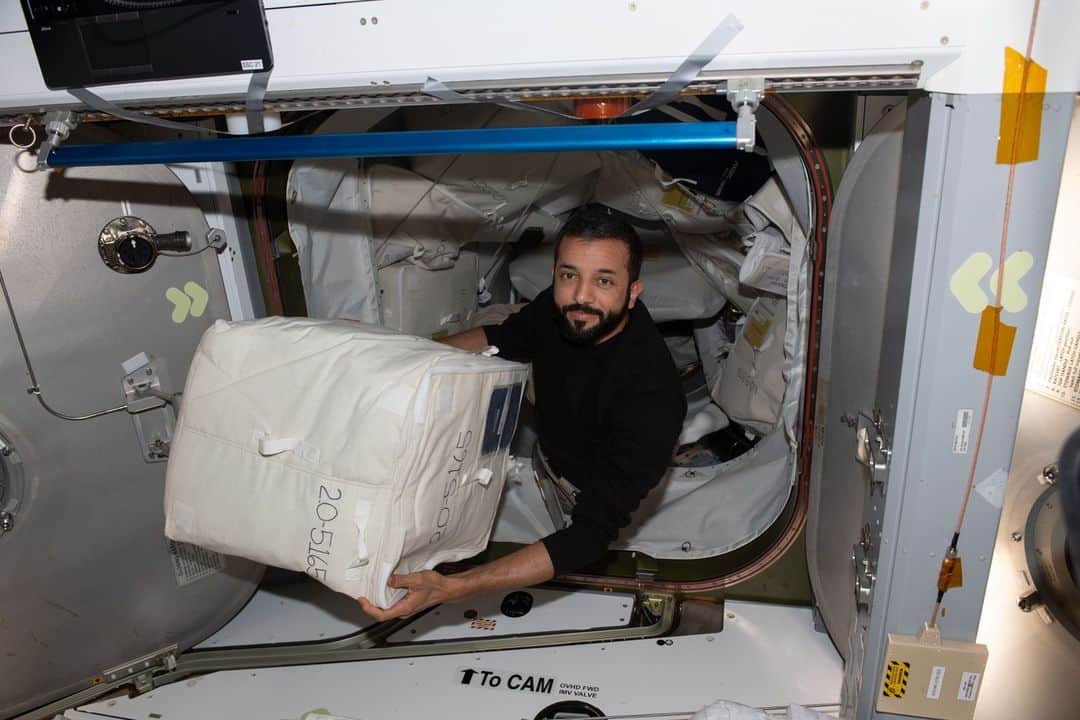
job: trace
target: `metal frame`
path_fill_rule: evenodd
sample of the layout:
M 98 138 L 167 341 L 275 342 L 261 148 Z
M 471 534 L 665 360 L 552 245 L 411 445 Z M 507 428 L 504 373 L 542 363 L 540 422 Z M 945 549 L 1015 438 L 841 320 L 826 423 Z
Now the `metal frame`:
M 914 635 L 930 617 L 941 559 L 954 527 L 972 456 L 952 452 L 953 424 L 958 408 L 981 408 L 987 376 L 971 366 L 980 317 L 965 311 L 949 289 L 951 275 L 973 252 L 985 252 L 997 259 L 1009 166 L 995 163 L 1001 96 L 954 96 L 931 94 L 924 147 L 905 149 L 897 217 L 897 246 L 910 248 L 909 292 L 890 314 L 902 312 L 907 317 L 901 352 L 883 352 L 883 374 L 899 373 L 889 484 L 883 510 L 878 573 L 862 662 L 845 670 L 862 676 L 855 718 L 901 718 L 875 710 L 887 633 Z M 1039 160 L 1018 166 L 1013 194 L 1008 253 L 1023 250 L 1032 254 L 1036 263 L 1021 284 L 1031 300 L 1023 310 L 1003 315 L 1004 322 L 1018 327 L 1008 375 L 995 378 L 976 481 L 1010 465 L 1034 324 L 1073 102 L 1071 93 L 1046 95 Z M 973 493 L 958 546 L 965 559 L 964 586 L 945 595 L 946 614 L 939 627 L 949 640 L 975 641 L 1001 509 Z M 904 183 L 902 179 L 922 176 L 921 183 Z
M 16 717 L 11 720 L 46 720 L 67 709 L 84 704 L 115 690 L 131 685 L 140 693 L 198 674 L 228 670 L 364 661 L 558 646 L 607 641 L 650 639 L 668 634 L 675 626 L 677 604 L 674 595 L 652 594 L 639 599 L 639 604 L 648 608 L 657 620 L 646 626 L 612 628 L 561 633 L 541 633 L 477 640 L 415 642 L 392 645 L 385 644 L 386 638 L 411 623 L 412 618 L 379 624 L 342 639 L 309 643 L 300 643 L 279 647 L 256 646 L 252 647 L 193 651 L 177 656 L 174 647 L 147 656 L 122 669 L 124 673 L 110 672 L 92 687 Z M 124 677 L 110 679 L 119 673 Z

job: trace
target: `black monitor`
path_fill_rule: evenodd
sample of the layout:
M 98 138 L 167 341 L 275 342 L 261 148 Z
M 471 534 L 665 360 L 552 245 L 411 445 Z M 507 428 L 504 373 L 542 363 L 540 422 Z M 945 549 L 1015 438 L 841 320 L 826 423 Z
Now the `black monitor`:
M 272 53 L 262 0 L 21 0 L 45 85 L 53 90 L 107 84 L 172 79 L 271 70 Z

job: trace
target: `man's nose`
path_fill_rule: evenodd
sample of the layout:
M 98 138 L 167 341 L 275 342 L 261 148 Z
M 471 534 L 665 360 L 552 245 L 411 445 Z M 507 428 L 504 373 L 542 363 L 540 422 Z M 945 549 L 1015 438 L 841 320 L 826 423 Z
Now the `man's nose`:
M 575 288 L 575 302 L 579 304 L 587 305 L 591 306 L 594 295 L 590 284 L 582 280 L 579 280 Z

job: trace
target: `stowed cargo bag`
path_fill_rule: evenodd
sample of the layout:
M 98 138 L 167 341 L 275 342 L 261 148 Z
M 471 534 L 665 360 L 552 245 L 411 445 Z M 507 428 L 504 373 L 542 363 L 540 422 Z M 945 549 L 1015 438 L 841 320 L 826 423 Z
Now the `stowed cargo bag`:
M 509 445 L 516 423 L 527 367 L 380 328 L 347 322 L 289 318 L 269 318 L 252 322 L 218 322 L 204 334 L 191 365 L 168 465 L 165 492 L 166 536 L 271 565 L 304 572 L 336 590 L 387 608 L 405 592 L 385 587 L 390 574 L 412 572 L 475 555 L 486 546 L 503 486 Z

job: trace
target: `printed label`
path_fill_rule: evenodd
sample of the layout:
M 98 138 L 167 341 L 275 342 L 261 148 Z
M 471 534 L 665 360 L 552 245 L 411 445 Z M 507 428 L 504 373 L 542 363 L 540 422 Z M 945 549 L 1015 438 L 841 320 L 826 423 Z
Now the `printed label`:
M 182 587 L 222 571 L 225 565 L 224 556 L 213 551 L 191 544 L 167 540 L 168 549 L 178 587 Z
M 960 409 L 957 413 L 954 429 L 954 435 L 952 449 L 952 454 L 967 454 L 968 450 L 972 422 L 974 413 L 972 409 Z
M 503 671 L 469 668 L 458 668 L 458 684 L 477 688 L 492 689 L 500 689 L 508 691 L 550 695 L 554 694 L 556 678 L 533 674 L 516 672 L 508 673 Z
M 885 671 L 883 694 L 885 697 L 896 698 L 903 698 L 906 692 L 910 670 L 910 663 L 899 661 L 889 661 Z
M 592 699 L 596 699 L 600 692 L 600 688 L 594 685 L 575 683 L 559 683 L 558 690 L 559 695 L 578 698 Z
M 760 350 L 764 345 L 773 322 L 776 310 L 776 303 L 758 298 L 752 306 L 747 316 L 743 334 L 753 349 Z
M 241 67 L 243 71 L 260 71 L 264 69 L 264 64 L 262 59 L 248 59 L 244 60 L 241 60 Z
M 961 679 L 960 686 L 957 697 L 958 700 L 965 701 L 974 702 L 977 696 L 981 675 L 978 673 L 964 672 Z
M 931 673 L 927 694 L 927 699 L 939 700 L 945 675 L 945 666 L 933 666 Z
M 1080 410 L 1080 283 L 1077 279 L 1048 272 L 1045 278 L 1026 384 L 1029 389 Z

